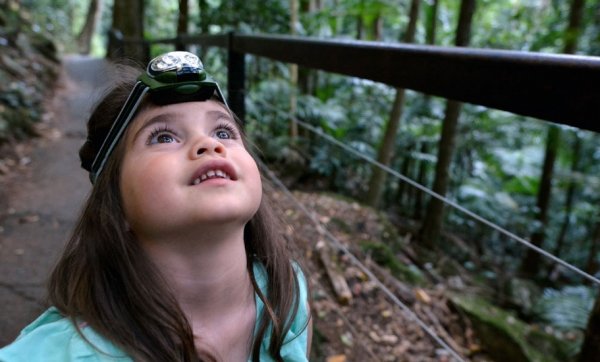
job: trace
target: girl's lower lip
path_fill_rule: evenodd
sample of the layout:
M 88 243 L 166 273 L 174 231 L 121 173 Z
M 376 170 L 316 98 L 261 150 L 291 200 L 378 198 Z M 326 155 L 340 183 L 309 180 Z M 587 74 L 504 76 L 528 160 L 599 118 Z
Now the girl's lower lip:
M 211 178 L 200 182 L 201 183 L 196 184 L 192 184 L 192 186 L 197 186 L 205 184 L 224 184 L 231 181 L 230 179 L 220 178 Z

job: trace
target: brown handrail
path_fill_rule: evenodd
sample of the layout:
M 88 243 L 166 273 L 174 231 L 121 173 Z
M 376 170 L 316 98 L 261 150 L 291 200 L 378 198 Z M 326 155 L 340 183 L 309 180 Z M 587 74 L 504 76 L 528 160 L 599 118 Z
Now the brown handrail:
M 247 35 L 231 33 L 227 35 L 186 36 L 175 38 L 183 44 L 193 44 L 228 48 L 231 54 L 252 54 L 316 69 L 377 81 L 396 87 L 410 89 L 437 96 L 480 105 L 553 122 L 600 132 L 600 57 L 552 54 L 499 50 L 417 45 L 336 39 L 330 40 L 300 37 L 265 35 Z M 167 40 L 155 40 L 150 43 L 167 42 Z

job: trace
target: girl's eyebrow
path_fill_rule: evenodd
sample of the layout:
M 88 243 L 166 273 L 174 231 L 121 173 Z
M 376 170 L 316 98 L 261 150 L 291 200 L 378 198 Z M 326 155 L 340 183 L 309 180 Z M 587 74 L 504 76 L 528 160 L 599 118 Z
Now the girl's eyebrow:
M 206 113 L 208 119 L 215 120 L 224 119 L 233 123 L 237 123 L 229 113 L 219 110 L 211 110 Z
M 172 121 L 177 119 L 178 113 L 174 112 L 169 112 L 167 113 L 163 113 L 155 116 L 145 121 L 139 129 L 135 133 L 132 140 L 135 141 L 138 137 L 142 131 L 151 126 L 158 123 L 168 123 Z

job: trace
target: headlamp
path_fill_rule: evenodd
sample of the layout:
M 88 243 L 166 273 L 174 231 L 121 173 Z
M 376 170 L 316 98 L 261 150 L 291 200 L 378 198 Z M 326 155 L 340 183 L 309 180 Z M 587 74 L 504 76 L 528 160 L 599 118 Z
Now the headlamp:
M 150 61 L 145 73 L 140 76 L 112 125 L 92 164 L 90 174 L 90 179 L 93 184 L 101 172 L 112 152 L 122 136 L 125 130 L 135 115 L 135 114 L 147 93 L 153 104 L 164 105 L 192 101 L 205 101 L 214 96 L 228 107 L 225 99 L 218 85 L 205 71 L 202 63 L 196 55 L 188 52 L 176 51 L 161 55 Z

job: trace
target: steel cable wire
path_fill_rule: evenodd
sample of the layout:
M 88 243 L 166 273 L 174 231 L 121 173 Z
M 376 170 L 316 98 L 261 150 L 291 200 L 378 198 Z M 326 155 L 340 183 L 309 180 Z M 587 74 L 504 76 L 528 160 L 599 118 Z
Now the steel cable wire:
M 395 304 L 410 318 L 416 323 L 436 342 L 458 361 L 465 362 L 465 360 L 455 351 L 440 337 L 406 305 L 396 297 L 394 293 L 389 290 L 374 274 L 371 270 L 367 267 L 354 255 L 319 221 L 313 215 L 291 192 L 274 174 L 261 160 L 257 160 L 258 165 L 274 184 L 308 217 L 318 230 L 322 232 L 333 244 L 336 248 L 344 253 L 350 260 L 354 264 L 364 273 L 368 276 L 371 281 Z
M 295 122 L 299 125 L 347 151 L 369 163 L 378 167 L 394 177 L 399 179 L 454 208 L 508 237 L 535 251 L 543 256 L 591 281 L 596 284 L 600 285 L 600 279 L 597 278 L 569 263 L 557 257 L 543 249 L 531 243 L 525 239 L 480 216 L 455 202 L 437 193 L 418 183 L 385 165 L 365 155 L 351 147 L 326 134 L 320 129 L 298 119 L 293 115 L 278 109 L 264 100 L 254 100 L 260 103 Z

